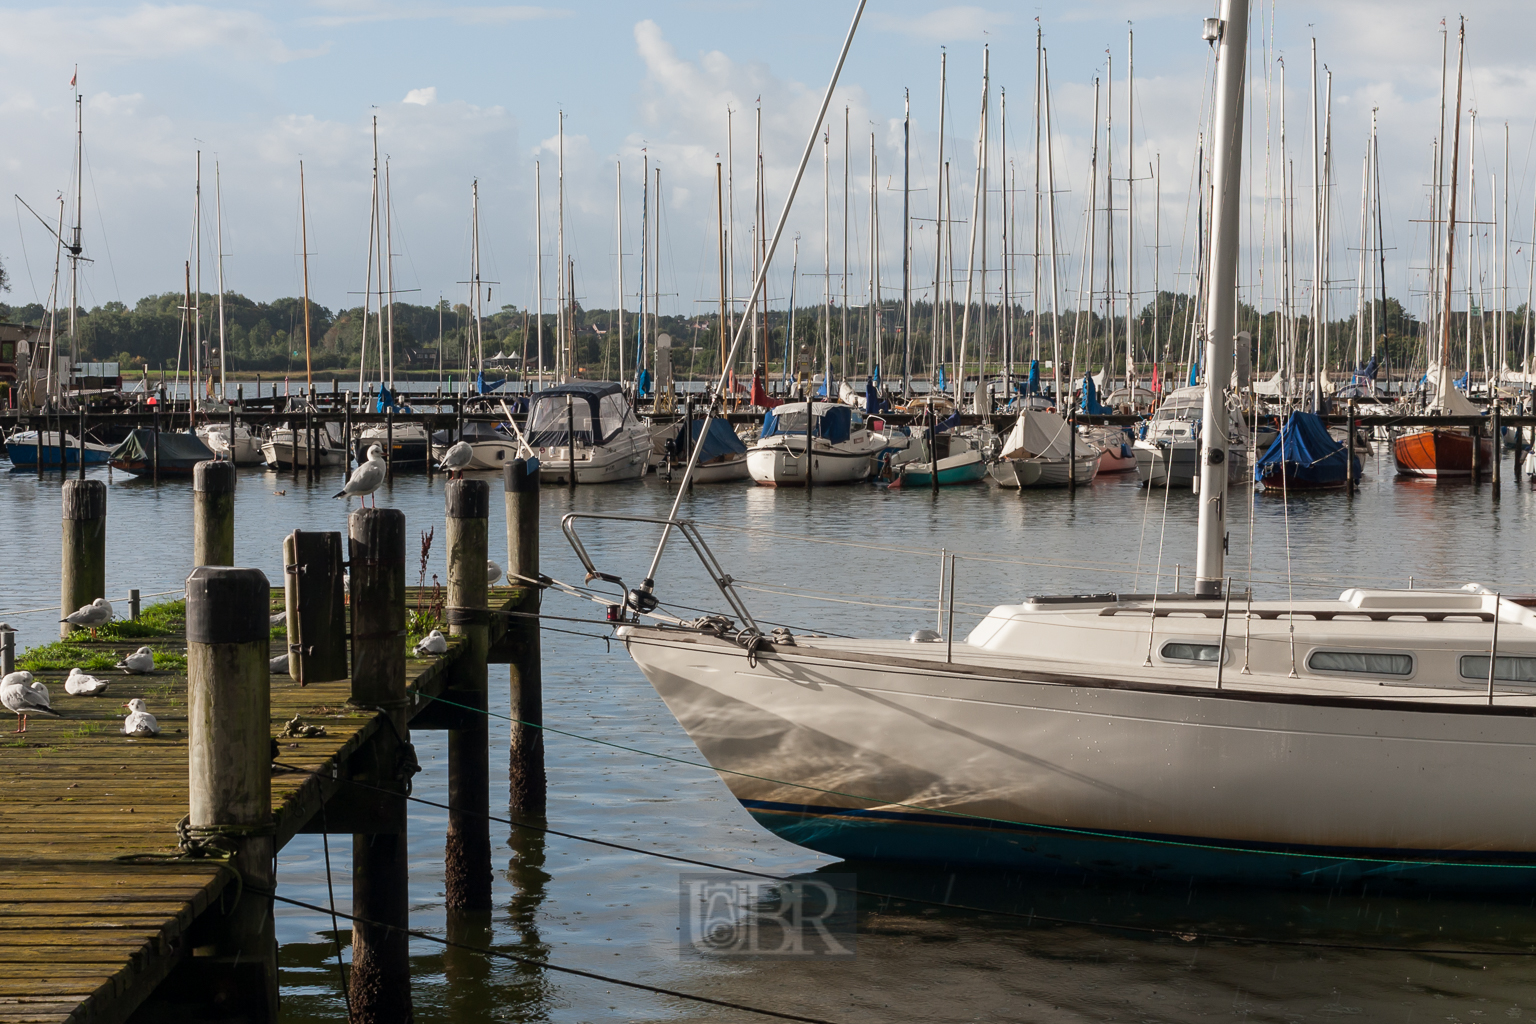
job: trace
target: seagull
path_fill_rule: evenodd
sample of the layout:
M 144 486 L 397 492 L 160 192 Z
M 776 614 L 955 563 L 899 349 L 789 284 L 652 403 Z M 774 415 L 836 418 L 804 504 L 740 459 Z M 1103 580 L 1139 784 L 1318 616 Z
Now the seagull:
M 143 674 L 152 671 L 154 667 L 154 659 L 153 652 L 150 647 L 146 646 L 140 648 L 135 652 L 122 658 L 114 667 L 121 669 L 131 674 Z
M 495 583 L 502 577 L 502 569 L 495 561 L 488 561 L 487 566 L 487 586 Z
M 159 734 L 160 729 L 155 716 L 148 712 L 146 702 L 136 697 L 122 706 L 130 710 L 124 721 L 122 730 L 124 734 L 133 737 L 152 737 Z
M 439 463 L 439 468 L 448 471 L 450 476 L 457 471 L 462 477 L 462 472 L 473 459 L 473 449 L 467 442 L 460 440 L 446 450 Z
M 382 448 L 376 444 L 369 447 L 367 459 L 352 472 L 342 489 L 332 498 L 348 498 L 358 496 L 360 500 L 376 491 L 384 480 L 386 469 Z
M 418 655 L 440 655 L 446 652 L 448 645 L 442 633 L 438 630 L 434 629 L 427 634 L 415 647 L 414 652 Z
M 92 640 L 96 639 L 96 628 L 111 621 L 113 614 L 112 606 L 103 598 L 98 598 L 60 620 L 75 627 L 89 629 Z
M 275 627 L 285 625 L 287 614 L 286 609 L 285 611 L 269 616 L 269 627 Z
M 108 686 L 108 681 L 84 673 L 79 667 L 72 668 L 64 684 L 67 693 L 77 696 L 96 696 L 102 693 Z
M 26 733 L 28 715 L 42 715 L 52 717 L 63 717 L 51 709 L 51 698 L 46 685 L 34 681 L 32 673 L 25 671 L 17 671 L 0 678 L 0 704 L 18 715 L 19 722 L 16 733 Z

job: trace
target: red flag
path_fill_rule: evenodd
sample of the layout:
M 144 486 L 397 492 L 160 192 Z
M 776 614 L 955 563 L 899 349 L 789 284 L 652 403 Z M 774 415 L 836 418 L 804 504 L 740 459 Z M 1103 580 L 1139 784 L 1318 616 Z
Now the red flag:
M 72 76 L 70 83 L 71 87 L 75 87 L 77 82 L 78 72 L 76 71 Z
M 1160 393 L 1160 378 L 1158 365 L 1154 361 L 1151 382 L 1151 389 L 1154 394 Z

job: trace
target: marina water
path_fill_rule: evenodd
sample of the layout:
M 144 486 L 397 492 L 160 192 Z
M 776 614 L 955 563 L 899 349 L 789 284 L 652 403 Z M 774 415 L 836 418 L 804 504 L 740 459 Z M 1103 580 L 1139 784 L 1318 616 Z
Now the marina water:
M 1303 892 L 1127 883 L 839 862 L 775 839 L 740 808 L 603 625 L 548 620 L 543 639 L 546 725 L 550 827 L 639 849 L 772 873 L 854 872 L 860 889 L 910 898 L 861 898 L 854 958 L 721 961 L 679 955 L 678 876 L 697 867 L 494 824 L 495 911 L 450 925 L 442 907 L 444 811 L 410 805 L 412 927 L 449 938 L 591 972 L 834 1021 L 1453 1020 L 1524 1019 L 1536 1013 L 1536 911 L 1530 903 L 1314 889 Z M 1002 491 L 987 484 L 933 494 L 855 486 L 802 492 L 732 485 L 698 488 L 684 503 L 761 621 L 824 632 L 896 637 L 939 625 L 940 549 L 959 553 L 955 625 L 960 637 L 990 606 L 1032 594 L 1170 590 L 1177 572 L 1190 590 L 1196 508 L 1192 495 L 1139 489 L 1132 474 L 1102 478 L 1077 493 Z M 1256 598 L 1334 596 L 1347 585 L 1439 586 L 1478 581 L 1509 595 L 1536 591 L 1525 556 L 1536 540 L 1536 498 L 1508 482 L 1498 504 L 1488 488 L 1395 481 L 1388 453 L 1370 462 L 1359 494 L 1234 494 L 1228 567 L 1240 591 L 1251 564 Z M 763 1020 L 744 1011 L 712 1008 L 415 940 L 411 968 L 419 1020 Z M 115 475 L 108 493 L 108 595 L 179 593 L 192 559 L 190 482 L 151 483 Z M 59 477 L 0 472 L 10 563 L 0 581 L 0 617 L 16 627 L 21 648 L 57 637 Z M 239 471 L 236 558 L 281 583 L 281 538 L 292 530 L 345 530 L 339 469 L 315 482 L 254 468 Z M 279 905 L 283 1017 L 293 1023 L 343 1018 L 330 916 Z M 559 532 L 568 511 L 664 516 L 674 491 L 654 475 L 634 484 L 543 492 L 543 572 L 579 584 L 582 571 Z M 436 528 L 426 582 L 444 578 L 443 479 L 400 475 L 377 498 L 405 511 L 410 539 Z M 598 567 L 638 582 L 658 539 L 655 525 L 595 521 L 578 525 Z M 720 598 L 683 546 L 672 546 L 657 581 L 663 605 L 685 616 L 720 609 Z M 322 839 L 304 834 L 280 854 L 280 893 L 322 907 L 330 901 Z M 446 734 L 418 731 L 416 797 L 447 801 Z M 332 836 L 328 866 L 339 912 L 350 909 L 350 841 Z M 545 613 L 600 620 L 602 607 L 550 592 Z M 493 815 L 498 778 L 505 778 L 507 722 L 492 721 Z M 491 712 L 507 715 L 506 667 L 491 666 Z M 492 500 L 491 557 L 504 562 L 504 514 Z

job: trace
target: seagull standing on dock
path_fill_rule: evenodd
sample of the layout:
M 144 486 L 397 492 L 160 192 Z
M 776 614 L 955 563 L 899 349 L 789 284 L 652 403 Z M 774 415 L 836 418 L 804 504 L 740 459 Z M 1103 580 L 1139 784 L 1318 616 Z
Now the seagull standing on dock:
M 456 472 L 462 479 L 462 474 L 473 458 L 473 449 L 467 442 L 460 440 L 446 450 L 439 463 L 439 468 L 448 472 L 451 478 Z
M 96 696 L 105 691 L 109 681 L 86 674 L 79 667 L 72 668 L 64 684 L 67 693 L 77 696 Z
M 502 569 L 495 561 L 488 561 L 487 566 L 487 585 L 493 585 L 502 577 Z
M 124 657 L 114 666 L 131 674 L 144 674 L 152 671 L 154 667 L 154 659 L 153 652 L 150 647 L 145 646 L 140 648 L 135 652 Z
M 51 698 L 47 687 L 39 682 L 35 682 L 32 673 L 25 671 L 17 671 L 0 678 L 0 704 L 17 715 L 19 720 L 16 733 L 25 733 L 27 729 L 27 719 L 29 715 L 41 715 L 49 717 L 63 717 L 51 709 Z
M 103 598 L 98 598 L 87 605 L 83 606 L 60 621 L 78 628 L 89 629 L 92 640 L 96 639 L 96 628 L 111 621 L 113 614 L 112 606 Z
M 136 697 L 123 705 L 130 712 L 123 722 L 123 734 L 133 737 L 146 738 L 158 735 L 160 731 L 156 717 L 148 712 L 145 701 Z
M 335 494 L 332 498 L 349 498 L 353 496 L 359 497 L 361 503 L 366 496 L 373 494 L 385 479 L 386 469 L 382 448 L 376 444 L 369 447 L 367 459 L 351 473 L 342 490 Z
M 433 629 L 415 646 L 414 652 L 418 655 L 441 655 L 447 651 L 447 643 L 445 638 L 439 630 Z

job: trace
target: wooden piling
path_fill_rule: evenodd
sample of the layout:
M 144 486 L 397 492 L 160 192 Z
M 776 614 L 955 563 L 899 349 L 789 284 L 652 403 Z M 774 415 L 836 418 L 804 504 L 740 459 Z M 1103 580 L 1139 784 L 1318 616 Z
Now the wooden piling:
M 405 800 L 414 759 L 405 726 L 405 589 L 406 545 L 404 513 L 396 509 L 364 508 L 349 516 L 349 545 L 352 623 L 352 704 L 380 709 L 389 719 L 392 735 L 371 746 L 372 764 L 359 764 L 352 777 L 368 785 L 394 820 L 405 821 Z M 349 987 L 352 1024 L 392 1024 L 413 1021 L 409 976 L 407 836 L 403 826 L 391 832 L 353 834 L 353 963 Z M 377 790 L 385 789 L 399 795 L 388 797 Z
M 62 494 L 62 533 L 61 620 L 96 599 L 105 597 L 106 488 L 101 480 L 65 480 Z M 61 621 L 60 636 L 67 637 L 75 627 Z
M 79 399 L 79 414 L 78 418 L 77 457 L 78 480 L 86 480 L 86 464 L 85 453 L 87 422 L 87 402 L 82 394 Z M 61 438 L 61 458 L 63 457 L 62 436 Z
M 194 566 L 234 566 L 234 522 L 236 471 L 232 461 L 210 460 L 196 463 L 193 475 L 193 550 Z
M 160 425 L 160 404 L 158 399 L 153 414 L 152 439 L 152 451 L 151 455 L 152 467 L 152 483 L 158 485 L 159 447 Z
M 542 589 L 534 582 L 540 578 L 540 494 L 538 469 L 525 459 L 514 459 L 503 465 L 508 558 L 507 581 L 528 588 L 520 609 L 525 615 L 512 617 L 507 626 L 516 653 L 511 663 L 511 717 L 509 776 L 509 806 L 514 814 L 543 814 L 547 805 L 542 722 L 541 637 L 537 615 L 540 609 Z
M 1348 495 L 1353 495 L 1358 483 L 1354 467 L 1356 438 L 1355 425 L 1358 408 L 1356 398 L 1351 398 L 1348 403 L 1348 422 L 1346 430 L 1346 490 Z
M 0 678 L 15 671 L 15 631 L 6 624 L 0 624 Z
M 1472 444 L 1472 460 L 1471 475 L 1474 486 L 1480 485 L 1482 481 L 1482 476 L 1485 470 L 1482 457 L 1481 442 L 1483 432 L 1481 423 L 1476 423 L 1469 428 Z
M 345 602 L 341 536 L 336 532 L 295 531 L 284 539 L 283 550 L 288 668 L 288 675 L 301 686 L 313 683 L 348 679 L 347 664 Z
M 232 854 L 229 864 L 241 878 L 242 892 L 213 922 L 209 934 L 213 962 L 208 965 L 216 1007 L 242 1012 L 246 1021 L 277 1021 L 276 941 L 271 896 L 276 880 L 271 788 L 269 708 L 270 700 L 268 612 L 271 588 L 259 569 L 203 566 L 195 569 L 186 582 L 189 791 L 188 841 Z
M 481 480 L 451 480 L 446 485 L 447 543 L 447 617 L 451 634 L 468 639 L 468 649 L 454 661 L 448 686 L 454 702 L 472 709 L 449 734 L 449 806 L 445 856 L 445 903 L 449 910 L 491 910 L 491 872 L 488 810 L 489 804 L 488 716 L 487 711 L 489 624 L 487 582 L 489 485 Z
M 393 460 L 394 410 L 392 406 L 385 411 L 386 429 L 385 462 L 386 470 L 385 483 L 393 483 Z
M 129 599 L 130 619 L 135 621 L 139 620 L 141 608 L 140 590 L 136 588 L 129 590 Z
M 1491 483 L 1492 487 L 1492 500 L 1496 502 L 1500 501 L 1502 481 L 1501 476 L 1502 448 L 1502 418 L 1500 404 L 1496 400 L 1492 403 L 1491 418 L 1492 448 Z

